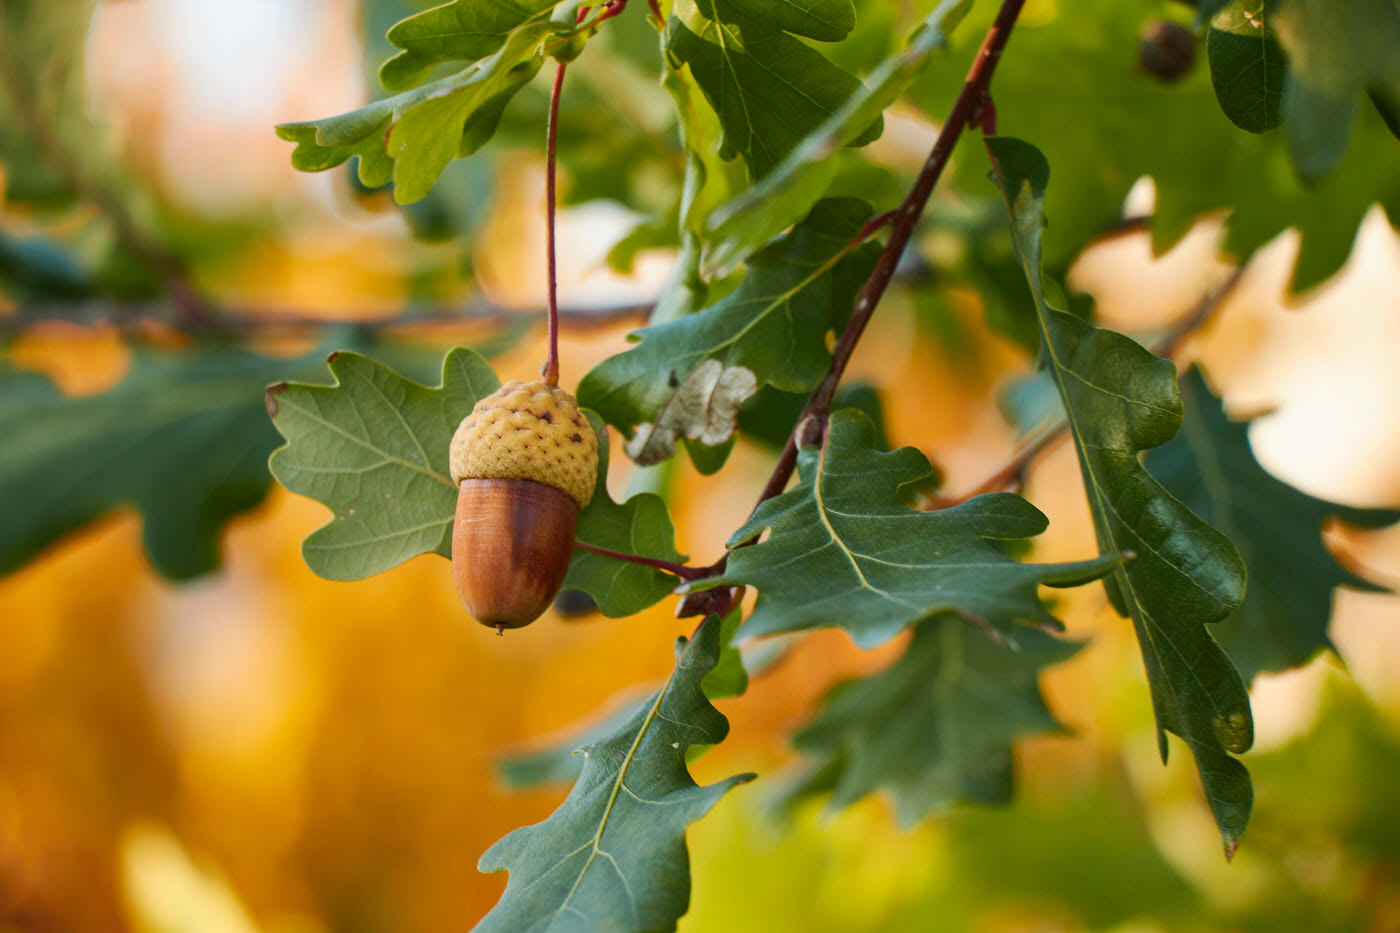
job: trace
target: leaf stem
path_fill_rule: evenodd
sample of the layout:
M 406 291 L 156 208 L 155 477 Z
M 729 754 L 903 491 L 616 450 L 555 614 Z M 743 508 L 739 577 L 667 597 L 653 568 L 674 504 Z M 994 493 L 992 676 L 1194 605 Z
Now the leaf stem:
M 557 386 L 559 377 L 558 333 L 559 327 L 559 314 L 557 298 L 556 239 L 556 193 L 558 112 L 567 62 L 560 60 L 558 64 L 551 92 L 546 131 L 546 242 L 548 357 L 542 371 L 544 381 L 551 386 Z M 592 29 L 620 13 L 626 8 L 627 0 L 611 0 L 592 24 Z M 576 23 L 584 23 L 589 7 L 581 7 L 577 14 Z
M 556 158 L 558 110 L 566 68 L 566 64 L 561 60 L 558 64 L 552 88 L 547 121 L 546 146 L 546 256 L 547 280 L 548 357 L 543 370 L 544 381 L 551 386 L 557 386 L 559 377 L 557 280 L 556 263 Z
M 687 581 L 698 579 L 707 574 L 707 568 L 694 568 L 683 564 L 616 551 L 587 543 L 576 539 L 573 547 L 613 559 L 648 566 L 670 573 Z

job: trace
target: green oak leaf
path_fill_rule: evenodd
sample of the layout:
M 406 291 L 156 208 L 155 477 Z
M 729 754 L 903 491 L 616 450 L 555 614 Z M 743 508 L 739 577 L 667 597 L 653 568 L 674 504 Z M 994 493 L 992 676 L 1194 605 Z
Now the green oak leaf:
M 1203 214 L 1228 211 L 1224 249 L 1242 259 L 1291 226 L 1301 233 L 1301 245 L 1291 287 L 1299 291 L 1322 281 L 1346 261 L 1362 217 L 1378 201 L 1393 221 L 1400 217 L 1400 172 L 1395 172 L 1395 141 L 1379 116 L 1368 106 L 1358 114 L 1346 153 L 1336 169 L 1311 185 L 1298 178 L 1284 133 L 1242 134 L 1222 113 L 1207 69 L 1198 67 L 1171 85 L 1136 70 L 1132 56 L 1115 53 L 1136 46 L 1145 15 L 1141 6 L 1116 0 L 1084 0 L 1057 6 L 1038 21 L 1019 24 L 997 69 L 993 88 L 999 123 L 1022 137 L 1037 140 L 1056 169 L 1056 185 L 1047 195 L 1047 213 L 1054 219 L 1056 236 L 1045 248 L 1046 269 L 1059 276 L 1092 238 L 1112 231 L 1121 221 L 1123 199 L 1138 178 L 1151 175 L 1157 188 L 1157 208 L 1149 224 L 1157 250 L 1167 249 Z M 950 40 L 950 53 L 934 57 L 908 95 L 933 115 L 946 113 L 997 5 L 979 3 Z M 952 179 L 963 193 L 985 191 L 985 162 L 970 151 L 953 159 Z M 1269 22 L 1284 35 L 1277 14 Z
M 891 666 L 875 674 L 838 685 L 825 699 L 822 711 L 793 737 L 795 746 L 818 764 L 788 791 L 791 801 L 829 790 L 831 809 L 842 808 L 883 787 L 892 794 L 898 823 L 908 827 L 932 812 L 961 802 L 1004 803 L 1012 798 L 1012 742 L 1026 735 L 1063 730 L 1046 707 L 1038 688 L 1040 669 L 1070 657 L 1080 647 L 1038 631 L 1021 632 L 1015 649 L 949 615 L 920 622 L 903 654 Z
M 916 622 L 946 612 L 994 629 L 1014 643 L 1021 623 L 1054 628 L 1060 625 L 1041 603 L 1038 586 L 1078 586 L 1103 576 L 1121 561 L 1116 555 L 1073 563 L 1035 565 L 1017 562 L 988 542 L 1024 539 L 1039 534 L 1048 525 L 1044 515 L 1023 498 L 1007 493 L 984 495 L 943 511 L 919 511 L 905 506 L 900 490 L 927 480 L 933 470 L 924 454 L 909 446 L 885 454 L 874 448 L 874 426 L 864 414 L 848 409 L 833 413 L 824 445 L 804 448 L 799 455 L 800 484 L 763 504 L 731 538 L 726 573 L 694 583 L 692 588 L 744 584 L 758 588 L 756 608 L 741 630 L 745 637 L 832 626 L 842 626 L 862 648 L 880 644 Z M 736 546 L 766 531 L 768 536 L 752 546 Z
M 751 258 L 740 286 L 704 311 L 640 331 L 640 345 L 602 361 L 585 376 L 579 387 L 580 403 L 598 412 L 608 422 L 630 434 L 640 422 L 654 422 L 684 379 L 705 359 L 717 359 L 727 366 L 741 366 L 753 372 L 759 385 L 771 385 L 788 392 L 808 391 L 821 380 L 831 362 L 825 335 L 842 326 L 879 250 L 864 244 L 842 257 L 870 211 L 866 204 L 850 199 L 833 199 L 819 203 L 804 222 Z
M 76 397 L 65 396 L 45 377 L 0 366 L 0 492 L 8 503 L 0 539 L 0 574 L 16 570 L 60 537 L 125 505 L 133 506 L 144 515 L 143 544 L 154 568 L 171 579 L 184 580 L 212 571 L 219 565 L 219 534 L 228 519 L 260 503 L 269 485 L 265 459 L 277 440 L 260 403 L 263 386 L 278 374 L 309 366 L 308 362 L 264 357 L 229 347 L 211 347 L 187 355 L 137 350 L 127 376 L 110 392 Z
M 481 933 L 551 929 L 602 930 L 624 933 L 673 929 L 689 903 L 689 876 L 685 832 L 689 824 L 707 813 L 725 792 L 753 776 L 741 774 L 702 788 L 692 780 L 685 763 L 690 746 L 717 744 L 727 735 L 728 722 L 703 694 L 702 682 L 719 660 L 721 621 L 711 615 L 688 641 L 678 638 L 676 667 L 666 683 L 615 732 L 582 751 L 583 768 L 567 799 L 543 822 L 511 831 L 483 854 L 479 866 L 483 872 L 510 871 L 509 880 L 500 900 L 475 928 Z
M 579 540 L 615 551 L 677 562 L 686 560 L 674 547 L 674 527 L 664 500 L 653 492 L 638 493 L 620 504 L 610 498 L 606 484 L 609 455 L 606 427 L 594 413 L 586 412 L 599 438 L 599 462 L 595 493 L 588 506 L 580 512 L 576 536 Z M 673 591 L 678 581 L 675 577 L 648 566 L 618 560 L 576 548 L 563 586 L 567 589 L 581 589 L 591 595 L 604 615 L 614 618 L 632 615 L 664 598 Z
M 1212 84 L 1222 111 L 1230 121 L 1240 128 L 1252 133 L 1261 133 L 1275 128 L 1280 124 L 1284 85 L 1288 74 L 1287 59 L 1268 21 L 1269 13 L 1263 0 L 1234 0 L 1212 19 L 1206 42 Z
M 335 516 L 303 540 L 302 556 L 317 575 L 336 580 L 355 580 L 385 571 L 419 554 L 435 552 L 449 557 L 457 490 L 449 475 L 448 454 L 452 434 L 477 401 L 501 384 L 488 363 L 472 349 L 456 348 L 443 359 L 441 386 L 432 388 L 408 380 L 382 364 L 355 352 L 334 353 L 327 362 L 336 383 L 330 386 L 284 382 L 267 388 L 267 410 L 286 443 L 267 460 L 272 474 L 287 490 L 313 498 L 330 508 Z
M 1182 378 L 1181 393 L 1186 412 L 1182 430 L 1174 439 L 1148 453 L 1145 463 L 1149 471 L 1177 498 L 1232 539 L 1242 552 L 1250 582 L 1242 606 L 1214 629 L 1215 637 L 1248 683 L 1260 672 L 1279 671 L 1303 664 L 1320 649 L 1332 647 L 1327 635 L 1334 587 L 1345 585 L 1366 590 L 1382 590 L 1342 567 L 1325 547 L 1321 534 L 1324 523 L 1334 517 L 1362 527 L 1378 527 L 1400 521 L 1400 510 L 1351 508 L 1309 496 L 1269 474 L 1255 459 L 1248 439 L 1248 422 L 1232 422 L 1197 368 Z
M 125 505 L 133 506 L 144 515 L 143 543 L 154 568 L 169 579 L 185 580 L 217 569 L 220 533 L 228 519 L 260 503 L 269 484 L 267 461 L 279 441 L 264 408 L 264 388 L 278 377 L 310 378 L 323 369 L 325 352 L 319 349 L 299 358 L 261 356 L 236 347 L 213 343 L 186 354 L 136 348 L 128 374 L 109 392 L 75 397 L 62 395 L 45 377 L 0 365 L 0 430 L 8 442 L 0 447 L 0 488 L 13 504 L 0 535 L 0 574 L 19 568 L 60 537 Z M 424 371 L 439 360 L 436 352 L 406 345 L 381 349 L 409 372 Z M 482 353 L 497 353 L 514 343 L 521 332 L 510 329 L 482 346 Z M 336 329 L 328 333 L 328 344 L 363 342 L 361 335 Z
M 946 32 L 955 26 L 971 5 L 971 0 L 943 0 L 912 34 L 905 48 L 881 62 L 855 92 L 832 114 L 790 150 L 786 157 L 757 183 L 717 208 L 705 223 L 709 245 L 706 262 L 721 274 L 737 265 L 774 236 L 804 217 L 824 194 L 837 174 L 840 148 L 855 142 L 900 96 L 935 51 L 946 47 Z
M 574 24 L 572 15 L 550 18 L 547 6 L 508 31 L 494 52 L 454 73 L 338 116 L 277 126 L 278 137 L 296 143 L 291 164 L 301 171 L 323 171 L 358 156 L 360 181 L 373 189 L 393 181 L 395 200 L 404 205 L 422 199 L 452 159 L 471 155 L 492 137 L 510 100 L 536 75 L 547 52 L 589 27 Z M 407 63 L 389 70 L 397 86 L 426 78 L 433 65 L 420 66 L 427 53 L 408 53 Z
M 1240 675 L 1204 626 L 1228 617 L 1243 601 L 1246 567 L 1234 545 L 1156 482 L 1138 460 L 1141 452 L 1169 441 L 1182 425 L 1182 409 L 1172 362 L 1157 358 L 1129 338 L 1049 307 L 1042 284 L 1041 241 L 1045 224 L 1043 200 L 1050 167 L 1039 151 L 1023 141 L 1002 137 L 986 141 L 1012 225 L 1013 236 L 1035 304 L 1042 333 L 1044 365 L 1056 383 L 1079 457 L 1083 479 L 1100 546 L 1106 552 L 1132 552 L 1136 557 L 1104 580 L 1116 611 L 1132 618 L 1144 659 L 1158 725 L 1159 750 L 1166 759 L 1168 730 L 1182 737 L 1192 749 L 1211 810 L 1230 854 L 1247 823 L 1253 796 L 1248 771 L 1235 757 L 1252 745 L 1252 719 L 1248 694 Z
M 515 30 L 559 19 L 553 15 L 562 0 L 513 0 L 507 3 L 484 3 L 479 0 L 454 0 L 407 17 L 389 28 L 387 40 L 401 51 L 381 65 L 378 77 L 389 91 L 400 91 L 422 84 L 437 65 L 449 62 L 475 62 L 498 51 Z M 564 13 L 575 17 L 578 3 L 564 3 Z
M 728 159 L 741 154 L 753 178 L 762 178 L 796 146 L 862 88 L 858 79 L 833 64 L 815 48 L 797 37 L 829 42 L 843 39 L 854 24 L 854 7 L 850 0 L 763 3 L 756 0 L 676 0 L 666 24 L 663 45 L 674 69 L 686 64 L 723 127 L 722 154 Z M 849 144 L 862 145 L 880 136 L 883 118 L 877 118 L 852 136 Z

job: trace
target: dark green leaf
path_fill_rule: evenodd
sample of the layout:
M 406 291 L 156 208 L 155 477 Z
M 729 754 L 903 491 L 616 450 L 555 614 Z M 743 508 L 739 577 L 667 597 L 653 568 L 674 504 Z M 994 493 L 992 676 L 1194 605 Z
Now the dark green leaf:
M 1290 59 L 1290 73 L 1283 104 L 1288 141 L 1300 174 L 1313 181 L 1336 168 L 1348 146 L 1359 93 L 1380 91 L 1394 99 L 1400 95 L 1400 8 L 1393 0 L 1280 0 L 1272 6 L 1272 22 Z
M 1236 126 L 1253 133 L 1265 132 L 1279 125 L 1287 63 L 1284 53 L 1267 21 L 1268 14 L 1264 0 L 1234 0 L 1215 17 L 1207 36 L 1207 47 L 1212 83 L 1222 111 Z
M 335 384 L 280 383 L 267 389 L 267 410 L 287 443 L 275 451 L 268 462 L 273 476 L 291 491 L 316 499 L 331 509 L 335 517 L 305 539 L 301 553 L 312 570 L 328 579 L 351 580 L 382 572 L 417 555 L 433 552 L 449 557 L 457 492 L 449 476 L 448 451 L 453 432 L 479 399 L 498 388 L 499 381 L 488 363 L 472 350 L 457 347 L 443 359 L 442 384 L 434 389 L 405 379 L 383 365 L 352 351 L 332 354 L 328 362 Z
M 1144 462 L 1153 475 L 1194 512 L 1228 535 L 1240 549 L 1248 570 L 1249 583 L 1242 606 L 1214 630 L 1217 639 L 1248 683 L 1259 672 L 1278 671 L 1302 664 L 1321 648 L 1331 647 L 1327 633 L 1334 587 L 1344 585 L 1365 589 L 1378 588 L 1341 567 L 1324 545 L 1321 534 L 1324 523 L 1333 517 L 1365 527 L 1378 527 L 1400 520 L 1400 511 L 1353 509 L 1310 496 L 1273 477 L 1255 460 L 1248 438 L 1248 423 L 1231 421 L 1197 369 L 1182 378 L 1181 392 L 1186 411 L 1182 430 L 1174 439 L 1150 452 Z
M 1012 794 L 1012 742 L 1025 735 L 1061 730 L 1040 696 L 1037 681 L 1042 668 L 1070 657 L 1079 647 L 1037 631 L 1020 631 L 1015 650 L 949 615 L 920 622 L 903 656 L 879 673 L 840 685 L 828 695 L 821 713 L 794 737 L 796 747 L 819 763 L 813 775 L 829 785 L 832 808 L 845 807 L 882 787 L 892 793 L 898 822 L 908 827 L 933 811 L 961 802 L 1004 803 Z M 806 795 L 806 781 L 795 787 L 794 798 Z
M 606 485 L 609 455 L 606 428 L 597 416 L 588 411 L 589 419 L 600 438 L 597 486 L 590 504 L 580 512 L 576 534 L 578 540 L 619 552 L 678 562 L 686 559 L 675 550 L 673 524 L 663 499 L 654 493 L 638 493 L 620 504 L 612 500 Z M 615 618 L 634 614 L 671 594 L 678 581 L 675 577 L 645 565 L 623 561 L 576 549 L 564 584 L 565 588 L 581 589 L 591 595 L 604 615 Z
M 778 165 L 799 142 L 836 112 L 862 86 L 856 78 L 832 64 L 819 52 L 790 33 L 824 41 L 840 40 L 854 22 L 854 10 L 849 0 L 824 0 L 811 4 L 763 3 L 752 0 L 676 0 L 665 30 L 665 48 L 672 61 L 688 66 L 723 127 L 722 152 L 726 158 L 742 155 L 754 179 L 762 177 Z M 878 120 L 857 132 L 848 142 L 859 146 L 878 137 L 882 123 Z
M 705 814 L 728 789 L 751 778 L 742 774 L 703 788 L 695 784 L 686 767 L 686 750 L 692 746 L 717 744 L 728 732 L 728 721 L 707 700 L 700 685 L 719 660 L 721 621 L 712 615 L 689 642 L 678 640 L 676 669 L 662 688 L 617 731 L 583 751 L 583 770 L 565 802 L 543 823 L 517 829 L 494 844 L 479 860 L 482 872 L 510 871 L 505 894 L 475 929 L 482 932 L 556 929 L 601 930 L 626 933 L 672 929 L 689 904 L 689 877 L 685 833 L 689 824 Z
M 275 375 L 307 364 L 263 357 L 230 348 L 212 348 L 195 354 L 175 356 L 142 351 L 135 355 L 130 373 L 115 389 L 98 395 L 65 397 L 44 377 L 0 367 L 0 492 L 8 503 L 0 537 L 0 574 L 17 569 L 58 538 L 125 505 L 135 506 L 144 517 L 143 542 L 154 568 L 171 579 L 187 579 L 217 568 L 219 536 L 225 521 L 262 501 L 269 484 L 265 458 L 277 440 L 259 402 L 263 387 Z
M 886 454 L 873 449 L 873 425 L 862 413 L 847 409 L 832 414 L 825 445 L 805 448 L 799 454 L 800 484 L 761 505 L 749 521 L 729 538 L 731 547 L 767 531 L 760 543 L 731 550 L 726 573 L 697 585 L 747 584 L 758 588 L 758 601 L 742 632 L 746 637 L 840 625 L 862 648 L 880 644 L 916 622 L 947 611 L 997 630 L 1014 643 L 1021 623 L 1051 627 L 1059 626 L 1038 598 L 1038 586 L 1077 586 L 1101 577 L 1120 562 L 1117 556 L 1066 564 L 1024 564 L 1011 559 L 988 541 L 1016 540 L 1038 535 L 1048 525 L 1044 516 L 1022 497 L 1004 493 L 980 496 L 958 506 L 938 511 L 918 511 L 904 506 L 900 490 L 925 480 L 933 471 L 923 454 L 909 446 Z
M 808 391 L 822 378 L 831 362 L 825 334 L 842 326 L 879 250 L 863 245 L 837 261 L 868 215 L 868 206 L 851 200 L 831 200 L 819 203 L 805 222 L 752 257 L 741 285 L 716 304 L 699 313 L 641 331 L 641 345 L 603 361 L 586 375 L 579 386 L 580 402 L 629 434 L 638 423 L 655 421 L 684 379 L 705 359 L 719 359 L 726 367 L 741 366 L 753 372 L 759 382 L 788 391 Z
M 1038 150 L 1018 139 L 998 138 L 987 141 L 1042 328 L 1045 364 L 1059 391 L 1079 456 L 1084 483 L 1101 549 L 1109 553 L 1132 552 L 1134 558 L 1104 581 L 1116 610 L 1132 617 L 1144 659 L 1158 725 L 1160 752 L 1166 758 L 1166 729 L 1184 738 L 1193 752 L 1209 803 L 1228 852 L 1232 853 L 1247 822 L 1253 794 L 1247 770 L 1230 755 L 1245 752 L 1252 743 L 1252 720 L 1248 695 L 1238 672 L 1204 627 L 1238 609 L 1244 596 L 1245 566 L 1232 542 L 1198 517 L 1150 476 L 1140 463 L 1139 453 L 1168 441 L 1179 430 L 1183 414 L 1172 362 L 1157 358 L 1124 335 L 1094 326 L 1048 305 L 1042 285 L 1041 239 L 1045 225 L 1043 199 L 1050 168 Z

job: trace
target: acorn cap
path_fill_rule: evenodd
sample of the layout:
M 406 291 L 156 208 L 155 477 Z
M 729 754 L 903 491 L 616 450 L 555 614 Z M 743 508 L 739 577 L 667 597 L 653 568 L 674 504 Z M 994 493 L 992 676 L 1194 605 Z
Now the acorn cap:
M 450 470 L 453 481 L 460 484 L 464 479 L 522 479 L 542 483 L 563 491 L 582 508 L 591 500 L 595 486 L 598 460 L 598 438 L 571 394 L 545 383 L 511 381 L 477 402 L 471 414 L 464 418 L 453 437 L 450 448 Z

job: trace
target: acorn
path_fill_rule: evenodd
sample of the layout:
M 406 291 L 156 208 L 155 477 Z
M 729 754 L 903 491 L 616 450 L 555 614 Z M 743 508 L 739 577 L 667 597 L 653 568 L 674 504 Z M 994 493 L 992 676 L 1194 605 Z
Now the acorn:
M 479 622 L 501 631 L 530 624 L 548 608 L 561 587 L 571 559 L 578 514 L 593 497 L 598 461 L 598 437 L 570 394 L 546 383 L 510 381 L 476 403 L 472 412 L 459 424 L 450 445 L 450 472 L 459 489 L 452 540 L 452 564 L 462 606 Z

